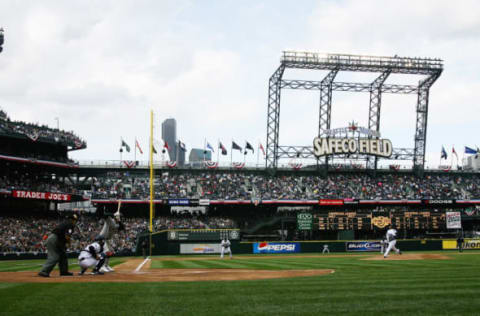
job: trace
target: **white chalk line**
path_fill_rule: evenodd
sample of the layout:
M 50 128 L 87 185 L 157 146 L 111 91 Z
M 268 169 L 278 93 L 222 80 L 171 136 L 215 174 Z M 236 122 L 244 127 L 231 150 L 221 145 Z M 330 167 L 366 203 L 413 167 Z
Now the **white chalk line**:
M 134 273 L 138 273 L 142 268 L 145 264 L 146 263 L 150 260 L 150 257 L 147 257 L 134 271 Z

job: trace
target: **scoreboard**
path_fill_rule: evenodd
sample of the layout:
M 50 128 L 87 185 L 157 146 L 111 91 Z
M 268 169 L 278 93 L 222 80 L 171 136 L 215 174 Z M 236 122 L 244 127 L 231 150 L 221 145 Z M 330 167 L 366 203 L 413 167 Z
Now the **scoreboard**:
M 325 215 L 317 215 L 318 222 L 318 226 L 319 230 L 371 230 L 371 214 L 352 212 L 330 212 Z
M 167 239 L 171 241 L 219 241 L 225 238 L 232 240 L 240 240 L 240 230 L 238 229 L 186 229 L 184 230 L 169 230 L 167 234 Z
M 421 211 L 417 212 L 394 212 L 381 214 L 373 213 L 347 212 L 330 212 L 326 214 L 315 214 L 314 217 L 318 222 L 318 230 L 372 230 L 376 228 L 385 228 L 390 222 L 395 225 L 397 229 L 416 230 L 437 230 L 446 228 L 446 220 L 445 213 L 441 213 L 426 211 Z

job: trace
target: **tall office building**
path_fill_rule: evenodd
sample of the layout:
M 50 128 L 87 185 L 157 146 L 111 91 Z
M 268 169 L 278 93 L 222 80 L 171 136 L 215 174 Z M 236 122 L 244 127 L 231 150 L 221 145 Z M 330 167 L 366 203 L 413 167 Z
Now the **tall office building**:
M 168 143 L 169 148 L 168 153 L 169 151 L 169 157 L 170 161 L 177 161 L 177 149 L 178 143 L 177 145 L 176 124 L 176 120 L 172 118 L 168 119 L 166 119 L 162 124 L 162 139 Z
M 178 153 L 177 162 L 179 166 L 184 166 L 185 164 L 186 152 L 180 148 L 180 147 L 177 142 Z

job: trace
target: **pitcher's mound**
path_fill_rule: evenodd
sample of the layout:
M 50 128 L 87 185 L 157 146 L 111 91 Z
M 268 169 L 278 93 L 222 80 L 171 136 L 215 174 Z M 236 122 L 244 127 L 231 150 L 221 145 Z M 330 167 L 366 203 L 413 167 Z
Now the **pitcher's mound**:
M 385 258 L 381 255 L 382 254 L 362 259 L 360 260 L 397 260 L 395 261 L 402 260 L 433 260 L 431 259 L 440 260 L 445 260 L 452 259 L 449 257 L 444 255 L 436 254 L 405 254 L 399 255 L 394 253 Z

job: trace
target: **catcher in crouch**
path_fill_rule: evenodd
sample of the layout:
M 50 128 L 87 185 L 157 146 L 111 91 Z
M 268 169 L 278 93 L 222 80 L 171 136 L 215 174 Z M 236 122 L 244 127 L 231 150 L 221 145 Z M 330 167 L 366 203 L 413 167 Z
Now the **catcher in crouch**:
M 110 255 L 105 258 L 105 262 L 103 266 L 99 271 L 106 272 L 112 272 L 115 270 L 109 266 L 109 259 L 114 253 L 113 244 L 112 246 L 114 234 L 119 231 L 124 230 L 124 226 L 120 219 L 121 215 L 120 213 L 121 201 L 119 201 L 118 206 L 117 212 L 113 215 L 113 219 L 111 214 L 105 214 L 106 216 L 103 227 L 99 235 L 105 239 L 104 251 Z
M 99 270 L 103 265 L 107 256 L 104 252 L 104 237 L 98 236 L 92 244 L 88 245 L 85 249 L 80 252 L 78 259 L 81 270 L 78 275 L 83 275 L 89 267 L 94 267 L 92 273 L 96 275 L 101 275 L 105 274 Z

